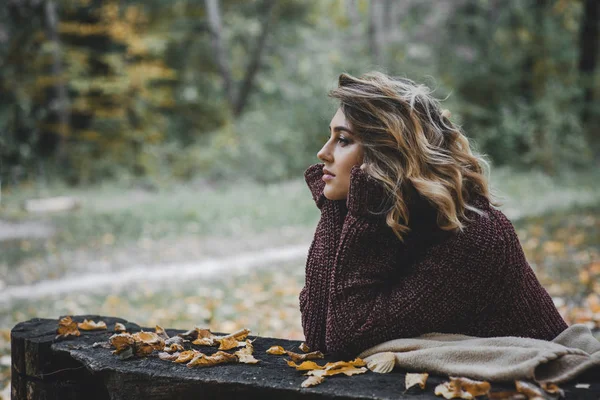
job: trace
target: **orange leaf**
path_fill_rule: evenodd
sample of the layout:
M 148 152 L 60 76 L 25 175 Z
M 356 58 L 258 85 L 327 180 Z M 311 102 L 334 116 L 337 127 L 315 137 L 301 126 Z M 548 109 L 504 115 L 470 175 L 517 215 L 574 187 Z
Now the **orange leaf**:
M 88 331 L 89 330 L 103 330 L 107 329 L 106 323 L 102 321 L 97 322 L 97 323 L 92 320 L 83 319 L 85 320 L 81 323 L 78 323 L 77 325 L 79 329 Z
M 57 330 L 58 334 L 55 339 L 66 338 L 70 336 L 76 336 L 74 337 L 80 336 L 80 332 L 78 329 L 77 323 L 73 321 L 70 316 L 67 316 L 61 319 L 60 319 Z
M 274 355 L 281 355 L 286 354 L 286 350 L 282 349 L 284 348 L 280 346 L 273 346 L 266 350 L 266 353 Z

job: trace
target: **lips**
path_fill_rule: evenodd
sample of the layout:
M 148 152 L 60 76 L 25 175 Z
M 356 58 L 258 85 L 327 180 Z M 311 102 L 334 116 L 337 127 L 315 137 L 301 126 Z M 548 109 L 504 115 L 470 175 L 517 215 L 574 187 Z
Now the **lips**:
M 334 174 L 327 169 L 325 167 L 323 170 L 323 174 L 326 175 L 330 175 L 335 177 L 335 174 Z

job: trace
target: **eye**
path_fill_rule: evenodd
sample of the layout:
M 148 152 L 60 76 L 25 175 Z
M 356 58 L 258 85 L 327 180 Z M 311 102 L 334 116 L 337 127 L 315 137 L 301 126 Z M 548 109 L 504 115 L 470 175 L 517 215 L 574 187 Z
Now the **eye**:
M 339 137 L 338 141 L 343 144 L 342 145 L 343 147 L 349 144 L 350 142 L 349 140 L 343 137 Z

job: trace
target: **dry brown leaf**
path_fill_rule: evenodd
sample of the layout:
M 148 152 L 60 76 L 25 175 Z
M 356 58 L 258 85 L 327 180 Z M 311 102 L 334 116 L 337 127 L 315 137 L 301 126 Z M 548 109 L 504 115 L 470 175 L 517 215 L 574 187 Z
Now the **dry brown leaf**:
M 117 349 L 112 354 L 118 355 L 126 350 L 130 347 L 134 345 L 135 341 L 131 334 L 127 333 L 121 333 L 119 334 L 113 334 L 109 339 L 110 344 Z
M 131 335 L 135 342 L 135 354 L 139 356 L 146 356 L 151 354 L 155 350 L 161 351 L 165 348 L 165 343 L 164 339 L 153 332 L 140 331 Z
M 306 375 L 318 376 L 322 377 L 327 376 L 331 376 L 339 374 L 344 374 L 350 376 L 357 374 L 361 374 L 367 372 L 368 368 L 364 367 L 357 368 L 353 366 L 349 365 L 340 368 L 330 369 L 324 368 L 326 369 L 316 369 L 308 371 Z
M 173 344 L 177 344 L 183 346 L 183 345 L 186 341 L 186 340 L 179 336 L 174 336 L 166 340 L 165 341 L 165 346 L 169 346 Z
M 421 389 L 425 389 L 427 379 L 428 379 L 429 374 L 427 373 L 407 373 L 405 379 L 405 390 L 407 390 L 416 385 L 418 384 Z
M 318 369 L 324 369 L 324 367 L 317 364 L 313 361 L 305 361 L 300 364 L 299 365 L 292 361 L 288 360 L 287 359 L 287 364 L 291 367 L 292 367 L 299 371 L 306 371 Z
M 302 362 L 308 360 L 319 359 L 323 359 L 324 355 L 319 351 L 312 352 L 304 354 L 295 353 L 290 351 L 286 351 L 286 354 L 295 362 Z
M 304 341 L 299 347 L 299 349 L 305 353 L 309 353 L 310 352 L 310 348 L 308 346 Z
M 165 330 L 160 326 L 158 325 L 156 325 L 155 330 L 156 334 L 164 340 L 166 341 L 169 337 Z
M 548 393 L 553 394 L 558 394 L 560 398 L 561 397 L 565 397 L 565 393 L 564 392 L 559 386 L 554 383 L 543 383 L 540 385 L 542 389 Z
M 88 331 L 95 330 L 106 330 L 107 328 L 106 323 L 103 321 L 93 322 L 95 321 L 91 320 L 84 319 L 83 323 L 78 323 L 77 325 L 79 329 Z
M 161 352 L 157 354 L 159 355 L 158 356 L 161 360 L 170 361 L 174 361 L 179 357 L 180 353 L 178 352 L 177 352 L 170 354 L 167 352 Z
M 66 338 L 70 336 L 76 337 L 80 336 L 80 332 L 78 329 L 77 323 L 73 321 L 69 315 L 59 320 L 57 331 L 58 335 L 54 338 L 57 339 Z
M 319 376 L 309 376 L 307 379 L 302 382 L 301 387 L 308 387 L 315 386 L 323 382 L 324 380 L 324 378 Z
M 164 347 L 163 351 L 167 353 L 171 353 L 180 352 L 185 350 L 183 346 L 179 344 L 175 343 L 172 344 Z
M 214 346 L 220 343 L 215 339 L 219 338 L 213 334 L 209 329 L 204 329 L 196 328 L 197 337 L 192 343 L 197 345 L 206 346 Z
M 444 382 L 436 387 L 434 393 L 439 396 L 442 396 L 447 399 L 455 398 L 470 399 L 488 393 L 492 386 L 487 381 L 477 381 L 462 377 L 450 377 L 450 382 Z
M 221 338 L 217 339 L 218 340 L 220 344 L 218 350 L 229 350 L 238 347 L 243 346 L 246 344 L 243 342 L 239 342 L 235 337 L 231 336 L 226 336 Z
M 179 363 L 186 363 L 193 359 L 193 358 L 199 354 L 201 354 L 200 352 L 194 349 L 190 350 L 187 350 L 180 353 L 177 359 L 174 360 L 174 362 Z
M 378 373 L 388 373 L 392 371 L 395 365 L 395 354 L 391 352 L 381 352 L 383 353 L 378 353 L 369 357 L 369 361 L 367 363 L 367 367 L 372 371 Z
M 237 356 L 240 363 L 253 364 L 257 364 L 260 360 L 255 359 L 253 355 L 252 356 L 254 349 L 252 343 L 252 341 L 248 340 L 246 340 L 246 346 L 242 349 L 239 350 L 234 353 L 235 356 Z
M 286 354 L 286 350 L 282 349 L 284 348 L 280 346 L 273 346 L 266 350 L 266 353 L 273 355 L 281 355 Z
M 324 365 L 325 369 L 333 369 L 340 368 L 348 366 L 361 367 L 366 366 L 366 365 L 365 361 L 359 358 L 355 358 L 354 360 L 350 361 L 344 361 L 330 362 Z
M 515 382 L 516 390 L 520 393 L 526 395 L 529 400 L 539 400 L 552 399 L 552 397 L 547 394 L 539 387 L 532 383 L 524 381 L 516 380 Z
M 177 334 L 177 336 L 181 337 L 184 339 L 190 340 L 194 340 L 197 339 L 198 335 L 199 328 L 195 327 L 194 329 L 186 331 L 187 332 Z
M 124 324 L 117 322 L 116 324 L 115 322 L 114 332 L 119 333 L 121 333 L 126 332 L 126 328 Z
M 206 367 L 224 363 L 230 363 L 237 362 L 238 360 L 237 356 L 227 353 L 223 351 L 217 351 L 216 353 L 210 356 L 200 353 L 194 357 L 191 361 L 186 364 L 188 368 L 195 367 Z

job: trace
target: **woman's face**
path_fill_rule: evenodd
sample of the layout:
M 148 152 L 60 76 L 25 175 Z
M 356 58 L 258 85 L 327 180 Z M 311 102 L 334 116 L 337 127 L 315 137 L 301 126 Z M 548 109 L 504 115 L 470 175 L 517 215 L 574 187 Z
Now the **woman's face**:
M 324 177 L 326 184 L 323 192 L 326 198 L 330 200 L 341 200 L 346 199 L 349 191 L 350 181 L 350 173 L 353 166 L 362 164 L 363 156 L 363 149 L 362 145 L 354 134 L 341 109 L 338 109 L 330 123 L 330 137 L 321 150 L 317 153 L 317 157 L 324 163 L 324 173 L 327 174 L 327 171 L 334 175 L 330 180 L 325 174 Z

